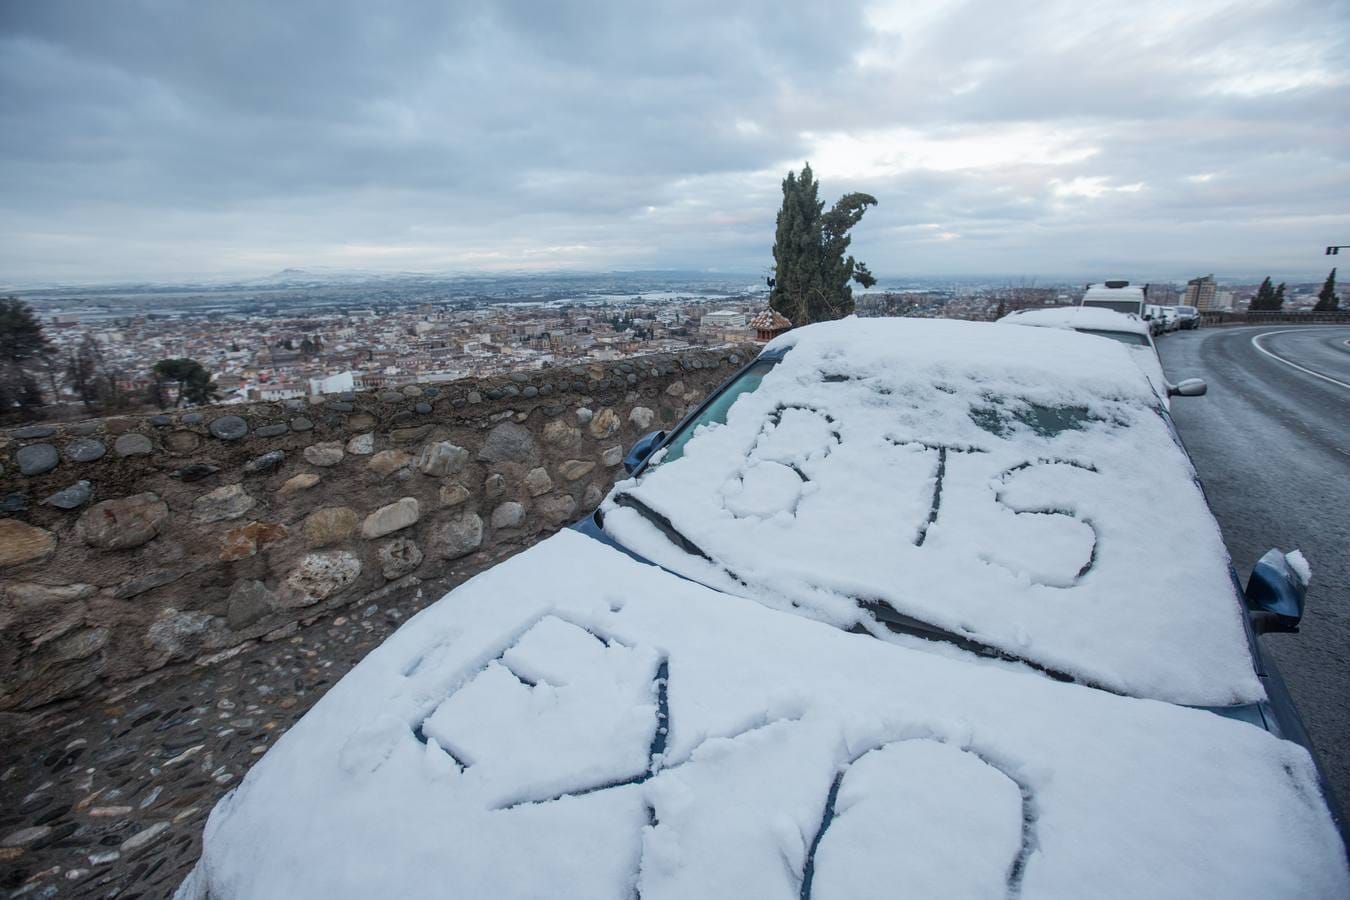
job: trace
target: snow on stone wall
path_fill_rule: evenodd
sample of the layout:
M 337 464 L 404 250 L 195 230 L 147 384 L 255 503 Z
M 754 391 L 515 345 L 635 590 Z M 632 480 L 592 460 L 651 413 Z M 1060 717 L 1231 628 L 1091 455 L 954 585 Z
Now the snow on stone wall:
M 593 509 L 616 477 L 626 448 L 649 429 L 668 428 L 753 354 L 751 347 L 663 355 L 386 391 L 17 428 L 0 433 L 0 711 L 30 710 L 182 663 L 209 664 L 257 640 L 277 639 L 334 609 L 375 601 L 393 605 L 421 594 L 433 600 L 446 585 L 532 543 Z

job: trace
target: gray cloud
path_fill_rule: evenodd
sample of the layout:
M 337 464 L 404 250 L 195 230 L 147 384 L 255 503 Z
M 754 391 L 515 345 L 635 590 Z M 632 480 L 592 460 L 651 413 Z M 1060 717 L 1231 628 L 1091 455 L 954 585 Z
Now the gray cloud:
M 871 4 L 426 2 L 46 3 L 0 6 L 0 282 L 260 273 L 295 264 L 404 269 L 688 267 L 758 272 L 767 266 L 780 178 L 809 157 L 830 196 L 865 189 L 882 200 L 857 230 L 855 248 L 881 274 L 1125 272 L 1145 277 L 1206 271 L 1320 273 L 1320 245 L 1350 239 L 1350 10 L 1341 2 L 1039 3 L 1034 8 L 985 0 Z

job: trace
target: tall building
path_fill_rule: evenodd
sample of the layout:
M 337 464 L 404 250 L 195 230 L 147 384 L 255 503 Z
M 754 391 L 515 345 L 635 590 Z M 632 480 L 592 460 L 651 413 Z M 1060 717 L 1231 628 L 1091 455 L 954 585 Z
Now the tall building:
M 1184 305 L 1195 307 L 1199 310 L 1218 310 L 1217 285 L 1212 273 L 1205 276 L 1192 279 L 1187 283 Z

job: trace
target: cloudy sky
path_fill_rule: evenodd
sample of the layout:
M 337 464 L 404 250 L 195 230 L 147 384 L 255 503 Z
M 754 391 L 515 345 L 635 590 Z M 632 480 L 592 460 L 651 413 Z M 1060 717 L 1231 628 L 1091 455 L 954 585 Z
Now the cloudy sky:
M 412 271 L 689 268 L 761 273 L 767 268 L 782 175 L 809 159 L 828 199 L 859 189 L 880 199 L 855 232 L 855 251 L 881 276 L 961 274 L 1183 276 L 1207 272 L 1322 276 L 1322 245 L 1350 241 L 1350 4 L 1341 0 L 1120 2 L 968 0 L 894 2 L 551 2 L 432 1 L 0 2 L 0 283 L 263 275 L 289 266 Z

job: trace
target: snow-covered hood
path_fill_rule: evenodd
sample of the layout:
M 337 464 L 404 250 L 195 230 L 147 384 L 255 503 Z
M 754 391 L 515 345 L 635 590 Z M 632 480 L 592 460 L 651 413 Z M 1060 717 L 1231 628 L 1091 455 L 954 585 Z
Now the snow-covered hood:
M 1265 698 L 1253 665 L 1222 539 L 1184 451 L 1176 443 L 1126 346 L 1059 330 L 933 320 L 866 319 L 811 326 L 778 339 L 769 349 L 792 349 L 753 391 L 738 398 L 723 425 L 702 429 L 672 462 L 658 456 L 640 478 L 619 483 L 602 507 L 605 531 L 638 554 L 703 583 L 848 628 L 860 621 L 859 601 L 882 603 L 907 616 L 1079 680 L 1128 694 L 1194 705 L 1235 705 Z M 676 545 L 662 520 L 698 551 Z
M 209 817 L 202 859 L 179 896 L 217 900 L 316 897 L 630 898 L 967 897 L 1341 897 L 1350 887 L 1339 839 L 1319 795 L 1313 763 L 1301 747 L 1220 716 L 889 645 L 682 580 L 567 530 L 477 577 L 415 617 L 354 669 L 277 743 Z

